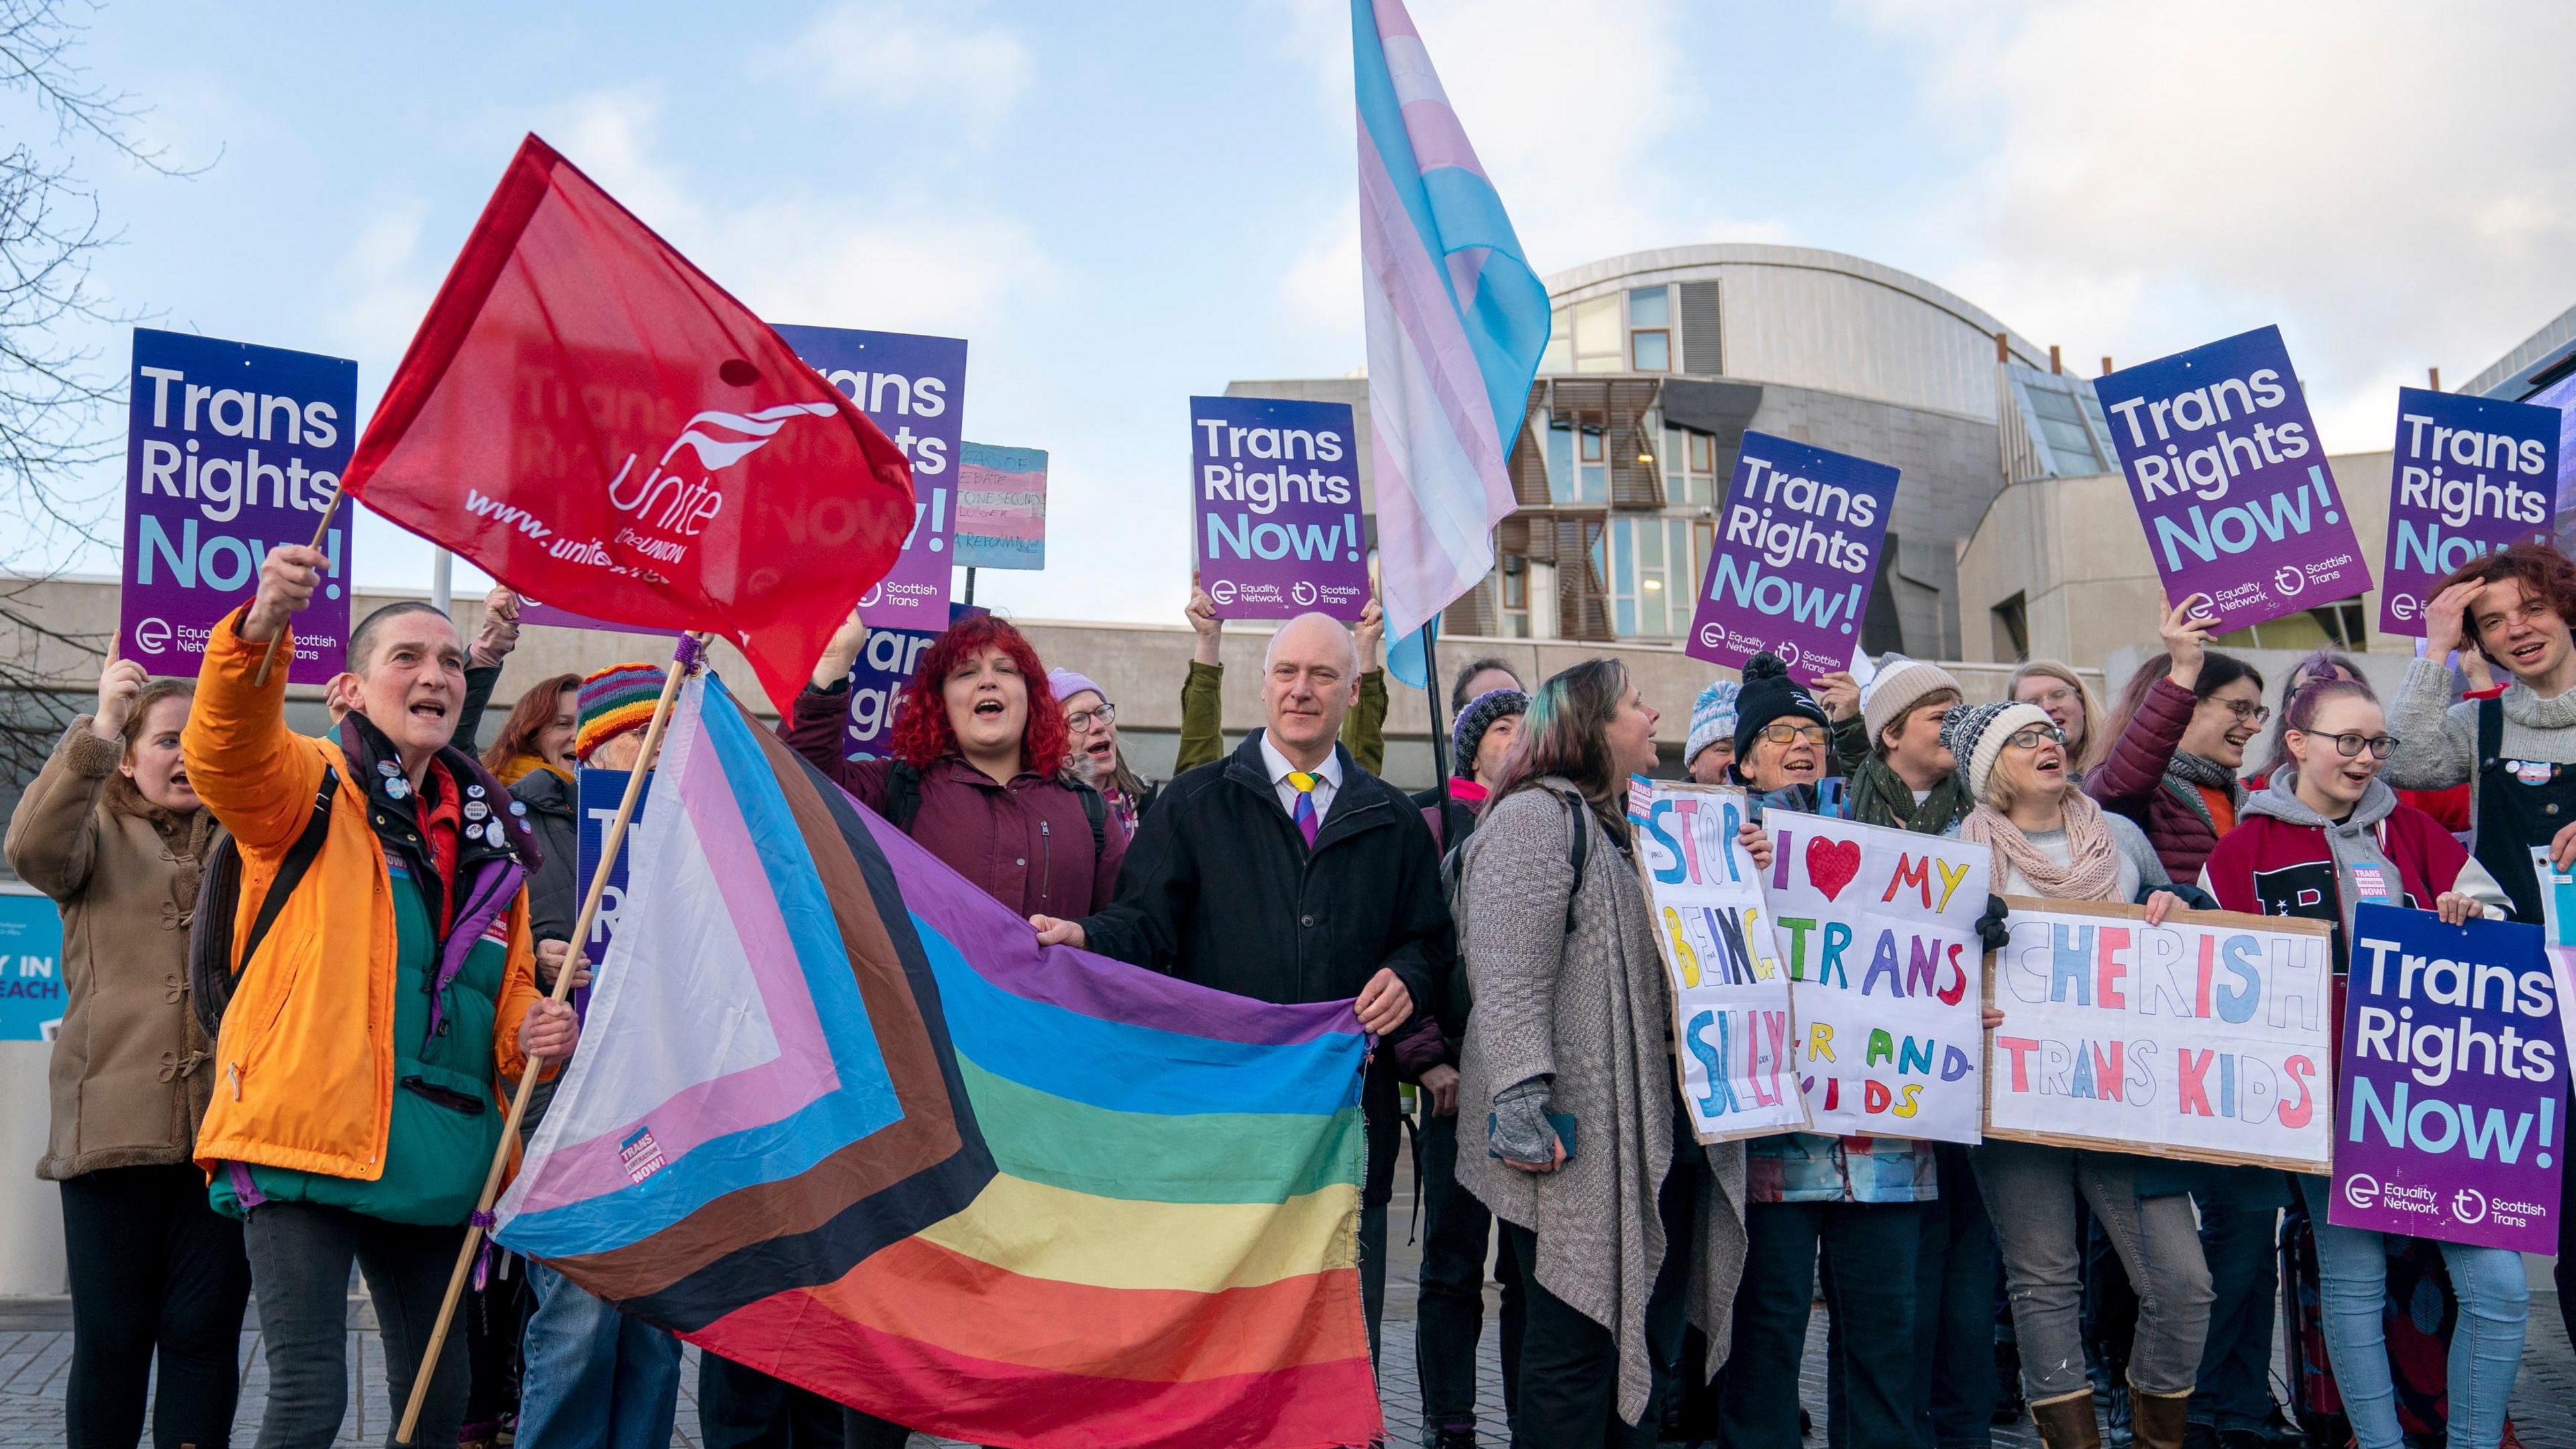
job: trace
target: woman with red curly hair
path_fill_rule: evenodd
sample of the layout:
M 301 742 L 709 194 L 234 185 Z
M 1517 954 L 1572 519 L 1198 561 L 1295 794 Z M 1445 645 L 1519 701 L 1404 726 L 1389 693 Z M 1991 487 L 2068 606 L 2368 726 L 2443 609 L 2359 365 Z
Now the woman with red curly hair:
M 1082 916 L 1110 902 L 1125 849 L 1125 832 L 1110 826 L 1099 794 L 1068 771 L 1068 729 L 1036 651 L 1012 624 L 981 613 L 958 621 L 928 646 L 897 704 L 887 759 L 848 761 L 842 744 L 850 709 L 849 673 L 867 638 L 855 610 L 827 646 L 779 733 L 785 742 L 871 809 L 891 820 L 932 854 L 1021 915 Z

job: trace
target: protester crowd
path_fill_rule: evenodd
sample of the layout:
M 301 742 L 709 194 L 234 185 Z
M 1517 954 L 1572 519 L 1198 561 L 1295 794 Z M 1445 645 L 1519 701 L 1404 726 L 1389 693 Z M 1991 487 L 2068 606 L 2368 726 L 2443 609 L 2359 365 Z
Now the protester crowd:
M 2446 1363 L 2449 1443 L 2468 1449 L 2518 1443 L 2507 1419 L 2530 1307 L 2518 1254 L 2407 1242 L 2327 1223 L 2326 1178 L 2073 1147 L 1791 1134 L 1703 1147 L 1679 1094 L 1669 987 L 1628 829 L 1626 781 L 1658 770 L 1657 716 L 1618 662 L 1597 658 L 1535 683 L 1488 658 L 1461 668 L 1446 698 L 1448 781 L 1411 797 L 1379 778 L 1387 697 L 1374 608 L 1357 630 L 1308 614 L 1267 638 L 1260 729 L 1227 750 L 1218 719 L 1220 625 L 1197 593 L 1177 774 L 1145 780 L 1125 760 L 1110 692 L 994 616 L 970 612 L 924 652 L 881 759 L 846 759 L 849 673 L 867 634 L 853 613 L 780 724 L 781 738 L 825 775 L 1057 943 L 1274 1003 L 1349 1000 L 1372 1033 L 1358 1258 L 1372 1354 L 1386 1300 L 1390 1200 L 1408 1127 L 1422 1208 L 1416 1346 L 1427 1444 L 1795 1446 L 1812 1301 L 1829 1308 L 1827 1440 L 1839 1449 L 1970 1449 L 2025 1412 L 2046 1445 L 2255 1448 L 2287 1437 L 2269 1379 L 2284 1235 L 2312 1235 L 2322 1339 L 2354 1444 L 2406 1442 L 2383 1310 L 2393 1260 L 2435 1258 L 2458 1307 Z M 164 1449 L 228 1442 L 244 1304 L 257 1296 L 271 1374 L 262 1447 L 328 1444 L 347 1409 L 345 1290 L 353 1263 L 375 1299 L 395 1403 L 405 1401 L 519 1079 L 535 1072 L 529 1135 L 580 1038 L 578 1013 L 546 995 L 580 958 L 576 769 L 636 770 L 665 670 L 629 663 L 537 681 L 476 755 L 479 716 L 517 635 L 517 600 L 496 590 L 473 642 L 427 605 L 395 604 L 358 624 L 322 737 L 287 728 L 285 674 L 259 665 L 314 592 L 321 556 L 289 545 L 269 555 L 256 598 L 217 627 L 193 685 L 113 659 L 8 825 L 11 865 L 62 906 L 70 995 L 52 1066 L 52 1139 L 38 1174 L 62 1184 L 76 1330 L 65 1400 L 73 1445 L 134 1445 L 146 1412 Z M 1768 867 L 1764 811 L 1807 811 L 1988 846 L 1996 892 L 2070 901 L 2318 915 L 2333 929 L 2337 976 L 2358 903 L 2538 920 L 2531 846 L 2576 859 L 2576 563 L 2522 544 L 2463 566 L 2429 602 L 2427 649 L 2384 703 L 2349 659 L 2323 652 L 2298 665 L 2264 752 L 2264 681 L 2186 600 L 2159 621 L 2164 648 L 2104 707 L 2072 668 L 2033 661 L 1988 705 L 1935 665 L 1899 657 L 1802 687 L 1769 655 L 1697 697 L 1679 768 L 1749 793 L 1743 847 Z M 680 1345 L 547 1267 L 491 1253 L 431 1374 L 419 1444 L 661 1449 L 673 1433 Z M 700 1439 L 714 1448 L 900 1445 L 908 1431 L 708 1354 L 699 1379 Z M 1491 1272 L 1510 1424 L 1478 1423 L 1475 1368 Z M 2272 884 L 2301 866 L 2332 885 L 2321 903 L 2284 900 Z

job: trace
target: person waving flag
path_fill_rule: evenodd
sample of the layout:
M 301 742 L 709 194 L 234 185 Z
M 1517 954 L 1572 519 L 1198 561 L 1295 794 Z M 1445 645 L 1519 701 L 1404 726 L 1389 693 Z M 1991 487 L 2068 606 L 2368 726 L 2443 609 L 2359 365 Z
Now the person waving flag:
M 790 702 L 850 605 L 889 570 L 916 519 L 905 455 L 847 397 L 802 362 L 775 332 L 535 135 L 523 141 L 434 301 L 353 456 L 342 486 L 381 515 L 468 558 L 517 592 L 618 624 L 716 634 L 739 645 L 774 701 Z
M 1516 505 L 1505 466 L 1551 326 L 1547 290 L 1524 257 L 1503 206 L 1460 125 L 1402 0 L 1353 0 L 1359 184 L 1368 370 L 1369 444 L 1378 522 L 1382 600 L 1391 639 L 1410 635 L 1485 576 L 1494 565 L 1492 530 Z

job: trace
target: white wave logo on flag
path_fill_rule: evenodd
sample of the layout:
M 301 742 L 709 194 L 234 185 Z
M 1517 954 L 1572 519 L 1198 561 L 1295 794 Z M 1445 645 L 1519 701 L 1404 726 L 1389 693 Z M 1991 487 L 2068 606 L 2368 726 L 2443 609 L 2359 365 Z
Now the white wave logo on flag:
M 692 449 L 709 472 L 725 469 L 766 444 L 791 420 L 798 416 L 831 416 L 838 410 L 829 402 L 781 404 L 747 415 L 715 410 L 703 411 L 692 417 L 657 465 L 664 469 L 683 447 Z M 729 440 L 718 433 L 741 434 L 742 438 Z
M 771 441 L 792 420 L 801 416 L 832 417 L 839 411 L 834 403 L 821 401 L 781 404 L 745 414 L 716 410 L 702 411 L 692 416 L 638 488 L 629 497 L 624 489 L 638 455 L 631 454 L 609 485 L 609 503 L 647 529 L 693 537 L 722 510 L 724 495 L 710 475 L 736 464 Z M 694 453 L 703 474 L 691 484 L 669 466 L 684 448 Z

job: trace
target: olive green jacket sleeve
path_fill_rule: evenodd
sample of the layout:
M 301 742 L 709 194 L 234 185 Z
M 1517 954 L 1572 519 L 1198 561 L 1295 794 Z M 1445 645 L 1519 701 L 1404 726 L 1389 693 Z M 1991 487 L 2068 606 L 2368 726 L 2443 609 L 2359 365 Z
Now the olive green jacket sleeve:
M 1390 702 L 1384 669 L 1372 669 L 1360 675 L 1356 702 L 1346 717 L 1340 735 L 1340 741 L 1360 767 L 1373 775 L 1382 775 L 1384 752 L 1384 724 Z
M 1181 720 L 1179 740 L 1173 772 L 1176 776 L 1193 768 L 1219 759 L 1225 751 L 1221 730 L 1221 688 L 1224 666 L 1203 664 L 1193 659 L 1188 665 L 1181 692 Z
M 1181 691 L 1181 726 L 1174 768 L 1175 775 L 1221 758 L 1226 751 L 1221 728 L 1222 665 L 1206 665 L 1194 660 L 1189 663 Z M 1384 752 L 1383 726 L 1389 702 L 1383 669 L 1369 671 L 1360 676 L 1357 701 L 1345 720 L 1340 740 L 1361 767 L 1372 774 L 1380 774 Z

